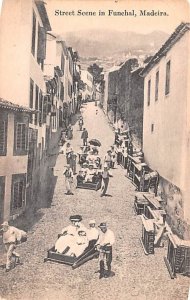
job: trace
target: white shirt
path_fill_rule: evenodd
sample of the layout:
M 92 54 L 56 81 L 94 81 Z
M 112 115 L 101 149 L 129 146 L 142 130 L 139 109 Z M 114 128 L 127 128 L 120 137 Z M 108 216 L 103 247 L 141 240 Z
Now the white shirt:
M 67 232 L 68 235 L 74 235 L 78 234 L 78 231 L 82 230 L 86 232 L 87 232 L 87 228 L 81 223 L 79 223 L 79 225 L 77 227 L 73 225 L 70 225 L 64 228 L 63 228 L 61 233 L 64 234 L 62 233 Z
M 95 228 L 90 228 L 89 230 L 88 228 L 87 234 L 88 240 L 97 240 L 99 236 L 99 231 Z
M 7 231 L 3 232 L 3 242 L 4 244 L 9 243 L 15 243 L 16 241 L 20 241 L 23 233 L 23 231 L 16 228 L 12 226 L 9 226 Z
M 97 240 L 97 244 L 101 245 L 99 246 L 103 246 L 107 244 L 108 244 L 112 246 L 115 242 L 115 237 L 113 232 L 109 229 L 107 229 L 107 230 L 104 234 L 101 230 L 98 241 Z

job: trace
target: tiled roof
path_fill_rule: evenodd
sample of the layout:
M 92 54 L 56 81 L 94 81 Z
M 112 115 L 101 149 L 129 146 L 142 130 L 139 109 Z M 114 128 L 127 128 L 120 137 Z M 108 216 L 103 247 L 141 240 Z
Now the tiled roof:
M 173 33 L 159 50 L 152 58 L 141 73 L 142 76 L 144 76 L 160 61 L 162 57 L 166 55 L 166 54 L 179 39 L 189 30 L 190 30 L 190 23 L 181 23 L 175 30 Z
M 22 112 L 33 113 L 37 112 L 36 110 L 22 106 L 21 106 L 17 104 L 15 104 L 9 101 L 5 100 L 2 98 L 0 98 L 0 108 L 2 108 L 10 110 Z

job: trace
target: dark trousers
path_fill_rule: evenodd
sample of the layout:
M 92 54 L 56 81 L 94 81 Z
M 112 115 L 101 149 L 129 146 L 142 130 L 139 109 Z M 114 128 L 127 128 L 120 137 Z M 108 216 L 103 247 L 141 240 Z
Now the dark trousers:
M 83 141 L 83 146 L 87 146 L 87 138 L 84 138 Z
M 102 178 L 103 182 L 102 193 L 102 195 L 105 195 L 106 194 L 109 182 L 109 177 L 107 178 Z
M 110 246 L 111 247 L 107 247 L 106 251 L 102 250 L 100 250 L 99 256 L 100 270 L 100 274 L 103 275 L 104 275 L 107 270 L 108 274 L 111 272 L 112 255 L 112 247 Z

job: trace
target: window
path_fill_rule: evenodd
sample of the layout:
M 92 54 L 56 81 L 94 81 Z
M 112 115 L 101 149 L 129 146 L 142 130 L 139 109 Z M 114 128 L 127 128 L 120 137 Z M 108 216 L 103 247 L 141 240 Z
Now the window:
M 16 150 L 21 151 L 25 151 L 26 149 L 26 133 L 27 135 L 26 124 L 24 123 L 17 123 L 16 128 Z
M 42 92 L 40 89 L 39 98 L 39 112 L 40 110 L 39 115 L 39 123 L 40 127 L 42 124 L 42 120 L 43 116 L 42 118 L 43 110 L 43 99 Z
M 46 31 L 44 27 L 41 27 L 38 23 L 38 36 L 37 53 L 37 61 L 39 65 L 40 65 L 42 70 L 43 70 L 44 60 L 46 56 Z
M 151 80 L 149 80 L 148 83 L 148 98 L 147 105 L 149 106 L 150 105 L 150 101 L 151 89 Z
M 34 57 L 35 55 L 35 47 L 36 33 L 36 17 L 34 11 L 33 12 L 33 16 L 32 31 L 32 44 L 31 51 L 33 55 Z
M 38 110 L 39 106 L 39 88 L 36 84 L 35 100 L 35 109 Z M 35 116 L 35 125 L 39 124 L 38 123 L 38 113 L 36 113 Z
M 159 100 L 158 99 L 158 94 L 159 80 L 159 71 L 157 71 L 156 74 L 155 88 L 155 101 Z
M 34 83 L 32 79 L 30 79 L 30 108 L 33 108 L 33 95 Z
M 65 59 L 63 55 L 61 55 L 61 69 L 63 72 L 64 73 Z
M 155 132 L 154 131 L 154 124 L 152 122 L 151 127 L 151 133 Z
M 6 155 L 7 145 L 7 121 L 5 120 L 0 120 L 0 156 L 2 155 Z
M 12 198 L 11 209 L 14 214 L 14 211 L 19 209 L 22 208 L 25 204 L 25 195 L 26 183 L 26 179 L 25 174 L 16 174 L 12 175 Z
M 170 92 L 170 75 L 171 63 L 169 60 L 166 65 L 166 75 L 165 90 L 165 95 L 168 95 Z

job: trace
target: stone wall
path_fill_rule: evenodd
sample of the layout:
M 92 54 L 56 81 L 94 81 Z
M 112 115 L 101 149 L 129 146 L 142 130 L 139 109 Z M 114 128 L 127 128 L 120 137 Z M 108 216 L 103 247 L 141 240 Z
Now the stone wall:
M 172 230 L 174 234 L 177 234 L 181 239 L 185 239 L 189 240 L 190 238 L 190 225 L 187 224 L 184 220 L 184 212 L 183 197 L 181 192 L 179 188 L 165 179 L 161 177 L 160 177 L 158 193 L 162 198 L 164 200 L 164 204 L 167 214 L 167 219 L 166 219 Z

